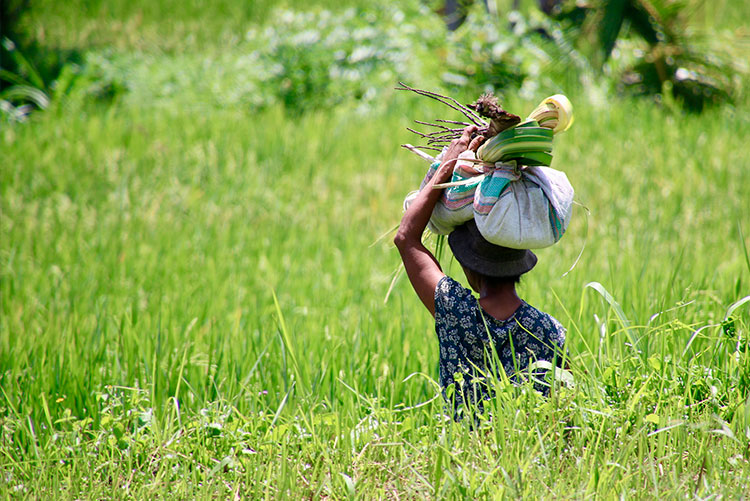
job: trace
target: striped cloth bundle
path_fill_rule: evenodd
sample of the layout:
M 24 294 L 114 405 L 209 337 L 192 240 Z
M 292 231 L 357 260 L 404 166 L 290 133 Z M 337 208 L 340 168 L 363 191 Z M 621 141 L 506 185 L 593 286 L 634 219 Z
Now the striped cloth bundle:
M 431 216 L 429 227 L 432 232 L 446 236 L 460 225 L 474 218 L 478 228 L 486 240 L 497 245 L 519 249 L 533 249 L 546 247 L 558 242 L 567 228 L 571 216 L 574 191 L 565 174 L 552 168 L 541 166 L 529 166 L 519 167 L 516 162 L 498 163 L 489 167 L 476 163 L 474 153 L 468 150 L 459 156 L 452 177 Z M 439 157 L 430 167 L 419 189 L 422 189 L 430 181 L 440 164 Z M 404 203 L 405 209 L 418 192 L 408 194 Z

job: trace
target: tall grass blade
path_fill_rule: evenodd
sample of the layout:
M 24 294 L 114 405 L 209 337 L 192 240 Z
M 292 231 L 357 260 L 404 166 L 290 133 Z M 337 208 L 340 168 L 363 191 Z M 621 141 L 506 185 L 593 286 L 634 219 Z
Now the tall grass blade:
M 278 407 L 270 424 L 268 429 L 270 433 L 274 427 L 278 420 L 283 410 L 287 404 L 289 397 L 291 393 L 294 389 L 297 381 L 293 381 L 289 389 L 283 398 Z
M 562 276 L 563 277 L 567 276 L 578 264 L 584 252 L 586 245 L 588 241 L 589 223 L 588 217 L 589 219 L 590 210 L 585 206 L 581 204 L 574 200 L 574 204 L 580 206 L 584 211 L 585 216 L 584 221 L 584 239 L 580 251 L 578 255 L 571 266 Z
M 389 287 L 384 298 L 383 304 L 386 304 L 394 287 L 398 280 L 402 275 L 405 270 L 403 263 L 400 263 L 396 270 L 394 271 L 394 275 L 389 285 Z
M 291 358 L 296 379 L 305 387 L 294 347 L 291 342 L 288 330 L 286 325 L 284 316 L 280 307 L 277 296 L 273 288 L 271 291 L 277 316 L 278 324 L 284 345 Z
M 684 349 L 681 356 L 681 359 L 684 359 L 685 355 L 687 354 L 688 350 L 700 333 L 702 331 L 705 329 L 718 326 L 718 324 L 710 324 L 702 327 L 698 329 L 693 332 Z
M 724 320 L 726 320 L 731 316 L 733 312 L 746 303 L 750 302 L 750 295 L 748 295 L 731 304 L 728 308 L 725 316 Z
M 741 242 L 748 271 L 750 271 L 750 253 L 746 244 L 741 224 L 741 223 L 738 219 L 738 229 L 740 238 L 740 242 Z
M 609 292 L 604 287 L 600 282 L 590 282 L 583 287 L 586 288 L 591 288 L 598 292 L 611 306 L 622 325 L 630 340 L 631 346 L 634 351 L 638 354 L 637 342 L 631 331 L 631 323 L 627 317 L 619 304 Z
M 369 245 L 370 248 L 375 246 L 376 245 L 399 228 L 398 224 L 392 228 L 387 231 L 378 237 L 373 243 Z

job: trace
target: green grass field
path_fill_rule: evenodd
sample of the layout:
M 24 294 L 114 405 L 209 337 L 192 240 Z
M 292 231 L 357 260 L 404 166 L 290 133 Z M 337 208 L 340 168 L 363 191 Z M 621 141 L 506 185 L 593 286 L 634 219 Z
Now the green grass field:
M 750 132 L 748 99 L 696 115 L 656 106 L 652 101 L 614 98 L 603 104 L 580 90 L 570 91 L 577 122 L 556 141 L 554 167 L 565 171 L 576 189 L 578 203 L 570 229 L 558 245 L 538 251 L 539 264 L 522 282 L 519 293 L 530 303 L 556 316 L 567 328 L 574 387 L 557 387 L 548 400 L 524 387 L 499 387 L 492 420 L 474 430 L 446 419 L 436 385 L 438 349 L 431 319 L 403 276 L 384 300 L 400 260 L 388 234 L 400 220 L 403 196 L 419 184 L 427 165 L 398 146 L 415 139 L 405 129 L 414 118 L 460 118 L 418 97 L 385 90 L 369 112 L 348 104 L 292 116 L 279 104 L 262 109 L 174 101 L 119 99 L 109 103 L 61 104 L 33 115 L 27 123 L 0 126 L 0 493 L 3 498 L 336 498 L 556 498 L 748 498 L 750 477 L 750 164 L 744 151 Z M 208 16 L 193 1 L 164 28 L 163 46 L 158 46 L 159 20 L 174 1 L 139 10 L 141 26 L 126 6 L 72 9 L 66 30 L 54 21 L 64 14 L 42 1 L 26 20 L 30 31 L 45 31 L 51 46 L 141 51 L 163 58 L 214 53 L 253 23 L 269 23 L 268 2 L 243 11 L 224 1 Z M 528 100 L 509 94 L 505 101 L 511 110 L 529 112 L 544 95 Z M 443 269 L 463 281 L 459 267 L 444 254 Z M 197 39 L 179 43 L 192 25 Z M 222 35 L 203 47 L 213 28 Z

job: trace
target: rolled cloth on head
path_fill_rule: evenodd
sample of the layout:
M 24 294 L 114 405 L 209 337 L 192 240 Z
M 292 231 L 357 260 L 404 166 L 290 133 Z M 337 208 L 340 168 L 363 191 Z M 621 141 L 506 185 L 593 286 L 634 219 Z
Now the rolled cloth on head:
M 434 209 L 428 226 L 434 233 L 448 235 L 458 226 L 474 218 L 478 229 L 484 238 L 493 244 L 517 249 L 531 249 L 547 247 L 559 241 L 568 226 L 572 210 L 574 191 L 567 177 L 563 172 L 547 167 L 519 167 L 513 162 L 487 166 L 473 162 L 475 153 L 469 151 L 462 153 L 456 164 L 451 181 Z M 430 167 L 422 183 L 421 189 L 429 182 L 440 164 L 437 160 Z M 406 209 L 410 200 L 408 195 L 404 205 Z

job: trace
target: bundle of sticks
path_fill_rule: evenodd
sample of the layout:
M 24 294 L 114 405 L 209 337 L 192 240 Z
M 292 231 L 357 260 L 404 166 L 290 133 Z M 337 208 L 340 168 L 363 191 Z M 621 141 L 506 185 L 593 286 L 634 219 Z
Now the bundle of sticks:
M 453 140 L 460 137 L 465 127 L 472 125 L 479 127 L 475 134 L 484 136 L 484 143 L 477 152 L 476 161 L 489 166 L 499 162 L 514 160 L 520 165 L 540 165 L 549 166 L 552 160 L 552 139 L 554 135 L 567 129 L 573 122 L 573 111 L 571 103 L 564 95 L 558 94 L 545 98 L 523 122 L 520 117 L 503 109 L 500 105 L 497 98 L 491 94 L 485 94 L 479 97 L 474 104 L 464 105 L 453 98 L 433 92 L 415 88 L 400 82 L 397 90 L 409 91 L 438 101 L 464 115 L 468 121 L 458 121 L 438 119 L 433 122 L 414 120 L 418 124 L 434 128 L 431 132 L 423 132 L 407 127 L 407 129 L 426 141 L 426 145 L 413 146 L 407 143 L 402 146 L 416 153 L 427 160 L 432 161 L 433 157 L 420 150 L 440 151 Z
M 421 132 L 409 127 L 406 129 L 426 140 L 427 144 L 418 146 L 406 145 L 401 145 L 407 149 L 417 148 L 427 150 L 440 151 L 453 140 L 460 137 L 465 127 L 472 125 L 479 127 L 476 134 L 484 136 L 486 140 L 511 127 L 521 123 L 520 117 L 502 109 L 496 97 L 491 94 L 483 94 L 474 104 L 464 105 L 453 98 L 433 92 L 411 87 L 400 81 L 396 90 L 406 90 L 436 100 L 463 114 L 469 121 L 459 121 L 440 119 L 436 119 L 434 123 L 416 120 L 415 123 L 437 129 L 430 132 Z

